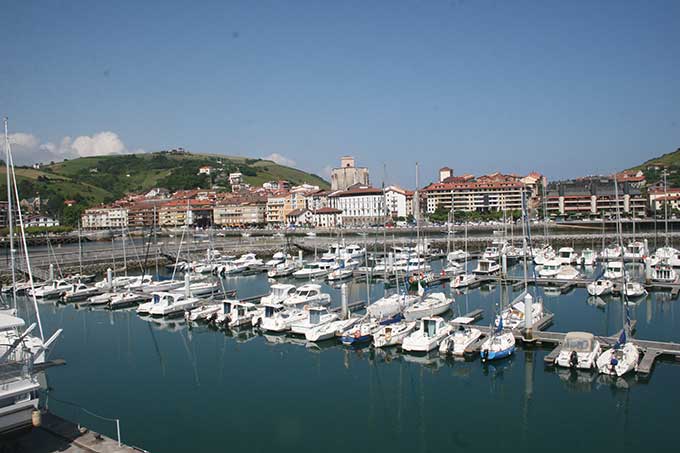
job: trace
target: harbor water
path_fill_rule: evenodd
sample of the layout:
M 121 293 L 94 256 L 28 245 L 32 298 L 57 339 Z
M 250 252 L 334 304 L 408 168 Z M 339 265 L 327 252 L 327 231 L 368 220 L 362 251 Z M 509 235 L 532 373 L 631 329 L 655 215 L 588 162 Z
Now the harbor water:
M 543 359 L 551 350 L 540 346 L 519 348 L 513 357 L 496 363 L 446 359 L 435 353 L 424 356 L 402 354 L 398 350 L 350 349 L 333 340 L 317 344 L 285 335 L 263 335 L 249 328 L 230 333 L 201 326 L 188 327 L 183 320 L 141 319 L 133 310 L 117 311 L 78 309 L 72 305 L 43 304 L 40 311 L 47 334 L 61 327 L 65 330 L 49 358 L 64 358 L 68 365 L 50 370 L 48 403 L 50 411 L 116 438 L 116 423 L 91 415 L 119 419 L 123 441 L 155 453 L 228 451 L 277 452 L 321 451 L 499 451 L 677 451 L 674 424 L 680 402 L 680 365 L 659 360 L 648 380 L 633 376 L 615 379 L 590 373 L 544 368 Z M 595 300 L 578 288 L 565 295 L 551 295 L 538 287 L 547 309 L 556 315 L 551 331 L 583 330 L 610 336 L 622 328 L 622 303 L 612 295 Z M 668 293 L 654 293 L 628 307 L 632 318 L 637 320 L 637 338 L 680 342 L 680 313 Z M 456 315 L 484 308 L 483 325 L 490 323 L 500 296 L 498 283 L 456 294 Z M 266 293 L 270 283 L 264 274 L 225 279 L 226 288 L 235 288 L 241 298 Z M 366 283 L 349 283 L 350 301 L 366 299 Z M 372 301 L 384 295 L 382 284 L 370 285 Z M 340 290 L 323 285 L 332 295 L 334 306 L 340 303 Z M 523 270 L 517 265 L 510 272 L 519 275 Z M 510 300 L 520 292 L 509 290 Z

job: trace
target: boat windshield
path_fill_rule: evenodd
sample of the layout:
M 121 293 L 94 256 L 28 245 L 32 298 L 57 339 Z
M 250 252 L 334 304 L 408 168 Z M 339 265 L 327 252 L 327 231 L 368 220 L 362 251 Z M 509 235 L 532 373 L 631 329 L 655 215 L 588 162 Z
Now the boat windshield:
M 424 320 L 425 334 L 425 336 L 430 337 L 431 337 L 435 336 L 436 332 L 436 321 L 434 320 Z
M 592 349 L 592 340 L 588 338 L 569 338 L 564 341 L 563 349 L 568 351 L 583 352 L 590 352 Z

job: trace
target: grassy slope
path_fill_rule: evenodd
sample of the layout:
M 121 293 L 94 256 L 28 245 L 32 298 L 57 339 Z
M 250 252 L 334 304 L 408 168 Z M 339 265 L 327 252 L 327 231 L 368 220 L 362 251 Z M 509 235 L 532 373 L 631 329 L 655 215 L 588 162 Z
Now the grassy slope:
M 652 165 L 656 165 L 672 167 L 680 167 L 680 148 L 676 149 L 678 150 L 668 153 L 664 154 L 661 156 L 650 159 L 639 165 L 635 167 L 631 168 L 631 170 L 637 170 L 639 169 L 644 170 L 647 166 Z
M 155 169 L 143 168 L 154 155 L 148 154 L 137 154 L 138 161 L 123 167 L 126 161 L 124 156 L 100 156 L 80 158 L 48 165 L 39 170 L 28 168 L 16 168 L 18 181 L 29 180 L 36 188 L 47 187 L 66 198 L 73 198 L 75 194 L 81 194 L 87 205 L 98 204 L 122 192 L 142 191 L 158 186 L 160 181 L 172 174 L 177 169 L 206 164 L 217 167 L 221 164 L 246 165 L 255 170 L 257 175 L 245 177 L 246 182 L 255 186 L 271 180 L 287 180 L 294 184 L 308 183 L 318 185 L 323 188 L 329 188 L 329 183 L 317 176 L 289 167 L 279 165 L 271 161 L 250 159 L 243 157 L 202 154 L 178 155 L 164 154 L 172 163 L 171 168 Z M 121 172 L 114 178 L 100 170 L 108 165 L 113 165 Z M 1 186 L 4 180 L 5 168 L 0 166 Z M 99 168 L 99 173 L 91 173 L 90 169 Z M 21 194 L 27 198 L 36 194 Z

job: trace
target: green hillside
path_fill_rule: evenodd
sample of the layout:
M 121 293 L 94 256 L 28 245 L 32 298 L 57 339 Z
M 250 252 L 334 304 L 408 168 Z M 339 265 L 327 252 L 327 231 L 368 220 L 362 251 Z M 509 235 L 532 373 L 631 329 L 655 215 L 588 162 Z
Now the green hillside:
M 648 184 L 656 182 L 663 178 L 662 169 L 666 169 L 668 172 L 667 180 L 669 187 L 680 187 L 680 147 L 678 149 L 672 152 L 664 154 L 656 158 L 650 159 L 639 165 L 630 169 L 631 170 L 642 170 L 645 174 Z
M 268 160 L 218 155 L 163 152 L 122 155 L 84 157 L 43 166 L 40 170 L 24 167 L 16 168 L 17 179 L 21 198 L 31 198 L 39 195 L 44 199 L 49 199 L 48 213 L 64 218 L 67 222 L 77 219 L 77 213 L 87 207 L 115 200 L 130 192 L 141 192 L 156 187 L 163 187 L 172 190 L 219 187 L 229 191 L 228 174 L 239 171 L 244 175 L 245 182 L 254 186 L 273 180 L 286 180 L 294 185 L 306 183 L 328 188 L 329 184 L 320 177 L 297 169 L 280 165 Z M 198 174 L 198 168 L 205 165 L 213 167 L 216 171 L 209 176 Z M 0 187 L 5 194 L 5 165 L 0 168 Z M 64 208 L 63 201 L 71 198 L 78 202 L 77 208 Z

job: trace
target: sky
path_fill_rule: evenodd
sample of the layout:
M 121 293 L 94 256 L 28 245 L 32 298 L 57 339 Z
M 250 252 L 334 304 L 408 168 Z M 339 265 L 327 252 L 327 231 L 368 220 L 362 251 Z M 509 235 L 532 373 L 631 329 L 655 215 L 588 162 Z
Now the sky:
M 415 185 L 415 163 L 419 161 L 420 185 L 436 179 L 439 167 L 451 166 L 456 174 L 539 171 L 552 180 L 591 174 L 606 174 L 680 148 L 680 1 L 522 1 L 463 0 L 441 1 L 280 1 L 156 2 L 24 1 L 0 3 L 0 30 L 3 37 L 0 67 L 0 114 L 8 116 L 16 163 L 47 161 L 86 155 L 154 151 L 182 146 L 189 151 L 272 158 L 326 177 L 342 155 L 354 155 L 359 165 L 370 167 L 372 184 Z

